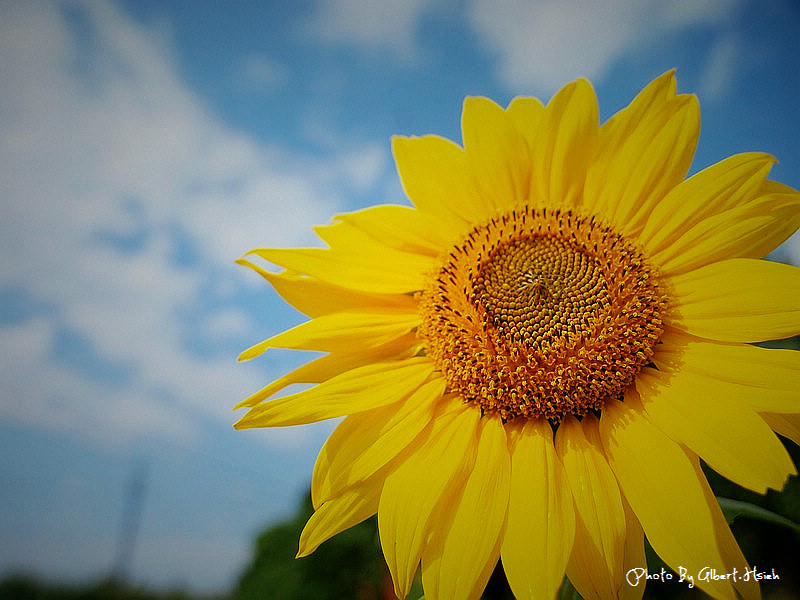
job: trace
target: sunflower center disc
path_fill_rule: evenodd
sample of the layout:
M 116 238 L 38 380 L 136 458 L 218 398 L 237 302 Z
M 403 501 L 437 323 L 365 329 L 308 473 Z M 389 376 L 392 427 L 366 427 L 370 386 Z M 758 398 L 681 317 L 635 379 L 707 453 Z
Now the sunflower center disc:
M 446 380 L 450 391 L 504 419 L 545 417 L 555 424 L 568 415 L 584 416 L 588 410 L 600 410 L 607 399 L 619 397 L 650 358 L 663 330 L 660 315 L 667 301 L 642 254 L 608 226 L 568 211 L 521 208 L 476 227 L 446 258 L 440 272 L 421 298 L 422 321 L 419 334 Z

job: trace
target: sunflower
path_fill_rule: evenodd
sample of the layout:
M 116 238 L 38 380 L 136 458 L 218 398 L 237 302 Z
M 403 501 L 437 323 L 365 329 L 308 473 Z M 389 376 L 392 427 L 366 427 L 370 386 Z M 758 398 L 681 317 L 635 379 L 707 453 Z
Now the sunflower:
M 714 598 L 759 597 L 758 584 L 740 576 L 748 567 L 702 471 L 701 459 L 721 475 L 752 491 L 780 490 L 795 468 L 776 432 L 800 444 L 800 352 L 753 345 L 800 334 L 800 268 L 761 260 L 800 226 L 800 193 L 766 178 L 775 159 L 762 153 L 738 154 L 686 178 L 700 130 L 697 97 L 677 94 L 674 72 L 654 80 L 625 108 L 600 126 L 595 92 L 585 79 L 564 86 L 546 106 L 534 98 L 515 98 L 506 109 L 483 97 L 466 98 L 462 118 L 463 147 L 435 135 L 392 140 L 399 177 L 413 206 L 381 205 L 342 215 L 315 230 L 328 248 L 255 249 L 238 262 L 254 269 L 309 320 L 244 351 L 242 360 L 275 347 L 326 353 L 273 382 L 238 405 L 249 409 L 236 428 L 291 426 L 344 416 L 319 453 L 312 479 L 313 514 L 302 533 L 298 556 L 308 555 L 330 537 L 377 513 L 381 545 L 399 598 L 405 598 L 419 569 L 426 598 L 478 598 L 499 559 L 517 598 L 554 598 L 565 575 L 585 599 L 642 597 L 643 585 L 630 585 L 628 572 L 645 567 L 644 536 L 668 566 L 696 574 L 705 567 L 740 577 L 695 582 Z M 265 402 L 282 389 L 298 382 L 317 385 Z M 253 256 L 284 269 L 276 274 L 250 260 Z

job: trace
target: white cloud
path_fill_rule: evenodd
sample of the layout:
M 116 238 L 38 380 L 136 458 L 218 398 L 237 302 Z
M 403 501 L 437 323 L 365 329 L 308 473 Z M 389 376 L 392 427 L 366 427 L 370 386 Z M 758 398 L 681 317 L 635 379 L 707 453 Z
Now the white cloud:
M 718 25 L 728 21 L 732 13 L 740 8 L 743 4 L 743 0 L 669 0 L 665 2 L 657 2 L 651 6 L 657 6 L 660 11 L 659 18 L 666 28 L 671 28 L 698 25 Z
M 250 334 L 252 324 L 246 313 L 239 309 L 234 308 L 217 311 L 208 319 L 203 323 L 204 333 L 206 336 L 220 338 L 231 337 L 241 339 Z
M 724 96 L 736 75 L 747 61 L 741 55 L 741 42 L 734 34 L 728 34 L 720 37 L 713 45 L 706 60 L 704 71 L 700 77 L 700 85 L 699 94 L 702 100 L 716 100 Z
M 800 267 L 800 231 L 793 234 L 780 248 L 785 250 L 785 260 L 782 256 L 782 260 L 783 260 L 795 266 Z
M 431 0 L 322 0 L 315 11 L 304 25 L 304 31 L 306 35 L 315 39 L 329 42 L 355 44 L 366 47 L 390 49 L 397 57 L 405 60 L 418 58 L 419 52 L 416 41 L 417 29 L 421 15 L 432 5 Z
M 287 82 L 289 78 L 289 70 L 277 60 L 262 54 L 251 54 L 244 58 L 235 73 L 235 83 L 242 92 L 249 93 L 270 93 Z
M 189 445 L 199 440 L 198 422 L 192 413 L 149 397 L 136 387 L 121 390 L 114 386 L 81 375 L 63 364 L 53 361 L 51 354 L 55 333 L 53 324 L 41 318 L 24 324 L 0 329 L 0 346 L 6 350 L 0 374 L 0 387 L 3 391 L 0 401 L 0 416 L 15 423 L 74 435 L 84 440 L 92 440 L 111 447 L 124 447 L 135 440 L 167 437 Z
M 387 148 L 383 146 L 367 146 L 355 151 L 344 154 L 335 162 L 335 170 L 344 174 L 350 184 L 358 191 L 363 192 L 375 186 L 386 171 L 388 166 L 387 157 Z
M 747 43 L 740 31 L 732 28 L 724 30 L 714 40 L 704 60 L 699 78 L 698 93 L 702 102 L 707 101 L 724 101 L 730 89 L 735 83 L 736 79 L 744 73 L 761 69 L 771 61 L 776 59 L 767 47 L 759 43 Z
M 195 441 L 201 416 L 232 422 L 231 404 L 266 383 L 253 366 L 235 364 L 233 355 L 222 360 L 201 359 L 186 348 L 187 327 L 204 328 L 203 323 L 188 325 L 177 318 L 182 309 L 195 303 L 208 280 L 251 281 L 232 261 L 253 246 L 309 243 L 310 225 L 327 221 L 337 205 L 336 169 L 352 158 L 304 159 L 277 147 L 266 147 L 222 125 L 177 77 L 166 36 L 135 23 L 108 2 L 72 2 L 69 9 L 81 12 L 89 30 L 78 34 L 57 3 L 0 3 L 0 178 L 3 218 L 0 222 L 0 285 L 14 288 L 52 308 L 34 320 L 1 330 L 0 378 L 4 388 L 0 417 L 113 443 L 141 436 L 166 436 Z M 133 375 L 122 385 L 112 386 L 53 358 L 54 337 L 59 328 L 75 332 L 102 358 L 124 366 Z M 175 261 L 176 229 L 200 252 L 198 262 L 180 267 Z M 135 248 L 126 250 L 98 243 L 98 231 L 124 235 L 142 234 Z M 366 185 L 381 167 L 363 158 L 373 156 L 372 147 L 354 151 Z M 231 317 L 210 315 L 209 331 Z M 92 53 L 80 44 L 81 36 L 91 36 Z M 238 334 L 247 326 L 239 320 L 235 325 Z
M 692 2 L 688 0 L 610 0 L 603 2 L 588 0 L 473 0 L 470 9 L 470 21 L 481 39 L 498 56 L 500 77 L 505 84 L 514 89 L 532 89 L 538 93 L 551 94 L 567 81 L 583 76 L 599 81 L 617 58 L 637 44 L 649 42 L 665 33 L 693 25 L 714 24 L 727 20 L 740 3 L 736 0 Z

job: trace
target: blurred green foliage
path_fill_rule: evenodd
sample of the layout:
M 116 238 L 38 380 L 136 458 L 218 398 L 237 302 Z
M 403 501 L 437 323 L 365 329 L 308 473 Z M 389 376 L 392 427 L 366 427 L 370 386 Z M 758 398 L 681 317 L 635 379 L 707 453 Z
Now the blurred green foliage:
M 11 576 L 0 582 L 0 600 L 199 600 L 199 596 L 192 596 L 185 592 L 179 590 L 160 593 L 147 590 L 109 579 L 102 582 L 79 585 L 44 582 L 29 576 Z M 204 596 L 203 600 L 223 600 L 218 597 Z
M 381 600 L 394 599 L 390 577 L 381 552 L 375 517 L 341 533 L 323 544 L 312 555 L 295 560 L 300 532 L 313 511 L 309 495 L 293 519 L 283 524 L 267 529 L 258 536 L 253 561 L 243 574 L 232 596 L 232 600 L 337 600 L 344 599 L 365 600 Z

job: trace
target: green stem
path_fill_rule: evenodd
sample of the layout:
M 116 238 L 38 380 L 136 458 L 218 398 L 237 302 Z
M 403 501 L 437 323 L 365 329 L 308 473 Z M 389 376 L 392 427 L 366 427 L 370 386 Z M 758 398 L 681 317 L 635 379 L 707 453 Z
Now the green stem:
M 791 530 L 800 535 L 800 526 L 787 518 L 759 506 L 747 502 L 726 498 L 718 497 L 717 499 L 729 524 L 740 517 L 744 517 L 762 521 L 784 527 Z

